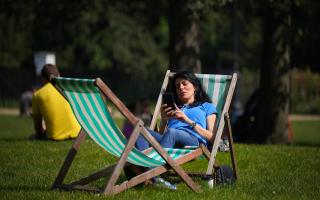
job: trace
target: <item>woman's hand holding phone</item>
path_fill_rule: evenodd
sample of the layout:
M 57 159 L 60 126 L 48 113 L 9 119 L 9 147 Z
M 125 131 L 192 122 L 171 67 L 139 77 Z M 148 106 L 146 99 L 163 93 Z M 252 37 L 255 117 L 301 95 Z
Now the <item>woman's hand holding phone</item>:
M 175 116 L 175 111 L 176 113 L 175 109 L 172 109 L 174 108 L 168 106 L 167 104 L 163 104 L 161 107 L 161 114 L 162 118 L 167 118 L 165 119 L 170 118 L 171 118 Z
M 161 114 L 162 118 L 166 118 L 164 119 L 170 118 L 175 116 L 175 111 L 177 106 L 176 105 L 174 101 L 174 95 L 171 93 L 164 93 L 163 96 L 163 103 L 161 107 Z
M 174 101 L 174 97 L 173 93 L 164 93 L 163 96 L 163 104 L 161 108 L 161 115 L 163 119 L 174 118 L 175 118 L 181 121 L 187 121 L 189 120 L 185 113 L 181 111 L 175 103 Z
M 189 119 L 181 109 L 180 110 L 176 104 L 174 104 L 174 109 L 171 107 L 169 107 L 165 104 L 164 103 L 161 107 L 161 115 L 162 119 L 176 118 L 177 119 L 181 121 L 185 121 L 185 122 L 189 120 Z

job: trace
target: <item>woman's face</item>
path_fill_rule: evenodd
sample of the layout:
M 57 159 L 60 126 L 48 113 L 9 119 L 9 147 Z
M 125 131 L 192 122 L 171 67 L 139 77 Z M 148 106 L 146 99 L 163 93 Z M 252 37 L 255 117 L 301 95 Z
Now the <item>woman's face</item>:
M 177 95 L 181 102 L 185 104 L 188 103 L 188 104 L 193 103 L 195 99 L 194 100 L 195 94 L 195 88 L 193 84 L 189 81 L 185 79 L 181 78 L 177 78 L 175 82 L 176 91 Z

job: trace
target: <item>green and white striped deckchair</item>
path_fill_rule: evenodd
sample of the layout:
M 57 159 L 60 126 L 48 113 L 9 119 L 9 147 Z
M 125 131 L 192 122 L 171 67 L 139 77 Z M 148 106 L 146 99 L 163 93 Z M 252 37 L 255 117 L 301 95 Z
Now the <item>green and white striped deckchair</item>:
M 195 191 L 199 191 L 199 187 L 182 169 L 179 164 L 189 161 L 199 156 L 203 153 L 201 148 L 195 150 L 185 149 L 163 149 L 143 126 L 143 122 L 134 116 L 107 86 L 103 83 L 101 79 L 81 79 L 65 78 L 57 77 L 53 82 L 55 86 L 69 102 L 74 113 L 83 130 L 78 137 L 68 155 L 52 187 L 65 189 L 78 188 L 86 189 L 85 185 L 101 177 L 105 176 L 106 171 L 112 171 L 111 175 L 105 188 L 100 191 L 106 194 L 115 194 L 145 181 L 166 171 L 171 168 L 184 180 L 189 187 Z M 85 133 L 91 137 L 98 145 L 111 154 L 120 158 L 117 164 L 100 171 L 80 180 L 67 185 L 62 183 L 68 169 L 76 152 L 84 138 Z M 128 141 L 115 123 L 110 114 L 106 105 L 111 102 L 119 109 L 119 111 L 136 127 Z M 123 183 L 116 185 L 116 182 L 119 177 L 121 171 L 127 162 L 150 169 L 142 174 Z M 153 148 L 143 152 L 138 150 L 133 146 L 140 133 L 149 141 Z
M 237 80 L 237 74 L 235 73 L 231 75 L 204 74 L 195 74 L 202 84 L 203 88 L 211 99 L 212 103 L 217 107 L 218 115 L 216 122 L 217 126 L 216 134 L 215 139 L 213 143 L 211 153 L 206 156 L 209 160 L 209 161 L 206 173 L 207 175 L 212 174 L 217 153 L 222 134 L 225 126 L 225 122 L 227 122 L 228 140 L 229 140 L 230 150 L 232 165 L 234 172 L 235 178 L 237 178 L 237 169 L 235 155 L 233 145 L 232 133 L 229 115 L 228 113 L 233 95 Z M 152 129 L 154 129 L 160 113 L 160 109 L 162 102 L 162 95 L 166 90 L 171 78 L 175 73 L 167 70 L 158 99 L 155 109 L 152 121 L 150 127 Z

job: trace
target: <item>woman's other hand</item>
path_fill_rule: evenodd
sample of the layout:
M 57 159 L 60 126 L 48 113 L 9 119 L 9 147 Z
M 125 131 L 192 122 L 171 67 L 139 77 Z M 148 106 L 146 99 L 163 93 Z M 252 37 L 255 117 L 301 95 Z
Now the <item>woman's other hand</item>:
M 178 107 L 175 103 L 174 107 L 175 106 L 174 114 L 173 116 L 177 119 L 181 121 L 186 122 L 190 121 L 189 119 L 182 110 L 178 108 Z

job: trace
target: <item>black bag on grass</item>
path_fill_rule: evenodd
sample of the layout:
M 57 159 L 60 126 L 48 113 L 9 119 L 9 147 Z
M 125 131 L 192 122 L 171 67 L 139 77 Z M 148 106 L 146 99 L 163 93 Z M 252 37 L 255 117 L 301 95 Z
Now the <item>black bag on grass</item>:
M 213 174 L 215 184 L 230 184 L 235 183 L 236 180 L 232 168 L 226 165 L 222 165 L 222 166 L 215 167 L 215 169 L 214 176 Z

